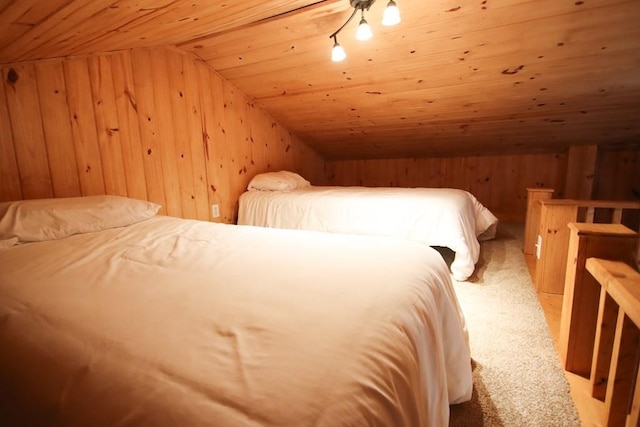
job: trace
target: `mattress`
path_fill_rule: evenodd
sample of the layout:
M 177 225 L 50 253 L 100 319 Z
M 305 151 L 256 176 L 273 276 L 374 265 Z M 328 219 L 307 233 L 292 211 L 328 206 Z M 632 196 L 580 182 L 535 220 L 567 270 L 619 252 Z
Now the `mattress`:
M 472 275 L 479 258 L 480 248 L 479 240 L 494 238 L 498 219 L 470 193 L 459 189 L 437 188 L 407 188 L 310 186 L 292 191 L 248 191 L 242 194 L 239 200 L 238 224 L 278 228 L 301 229 L 340 233 L 397 237 L 424 243 L 431 246 L 447 247 L 456 253 L 450 267 L 455 280 L 465 281 Z
M 0 425 L 75 426 L 372 426 L 447 426 L 450 405 L 470 399 L 472 390 L 471 367 L 466 329 L 446 265 L 436 251 L 424 245 L 392 239 L 218 224 L 158 216 L 134 224 L 0 249 Z

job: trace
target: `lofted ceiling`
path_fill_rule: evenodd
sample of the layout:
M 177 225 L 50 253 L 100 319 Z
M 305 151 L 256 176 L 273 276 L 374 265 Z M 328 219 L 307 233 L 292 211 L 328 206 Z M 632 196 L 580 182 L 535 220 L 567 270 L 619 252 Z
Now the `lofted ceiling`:
M 198 57 L 328 159 L 377 158 L 547 152 L 559 152 L 573 144 L 640 144 L 640 0 L 396 0 L 403 20 L 394 28 L 379 25 L 387 0 L 378 0 L 366 14 L 375 36 L 367 42 L 355 41 L 356 17 L 338 36 L 349 57 L 341 63 L 330 62 L 331 35 L 352 13 L 348 0 L 0 0 L 0 64 L 47 58 L 98 53 L 139 47 L 174 46 Z

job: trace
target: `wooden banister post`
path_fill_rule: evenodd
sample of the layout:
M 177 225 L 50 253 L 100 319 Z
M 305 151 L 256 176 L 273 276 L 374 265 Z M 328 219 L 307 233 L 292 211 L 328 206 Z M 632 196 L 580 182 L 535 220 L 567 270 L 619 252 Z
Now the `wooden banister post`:
M 554 191 L 553 189 L 541 188 L 527 188 L 527 209 L 526 213 L 523 251 L 525 254 L 532 255 L 535 253 L 535 247 L 540 218 L 540 209 L 541 207 L 539 201 L 542 200 L 550 199 Z
M 538 251 L 541 256 L 536 260 L 535 279 L 535 287 L 538 292 L 557 294 L 562 294 L 564 289 L 564 282 L 566 267 L 567 253 L 569 241 L 569 230 L 566 224 L 576 221 L 578 207 L 574 200 L 559 199 L 541 200 L 540 222 L 538 232 L 540 238 Z

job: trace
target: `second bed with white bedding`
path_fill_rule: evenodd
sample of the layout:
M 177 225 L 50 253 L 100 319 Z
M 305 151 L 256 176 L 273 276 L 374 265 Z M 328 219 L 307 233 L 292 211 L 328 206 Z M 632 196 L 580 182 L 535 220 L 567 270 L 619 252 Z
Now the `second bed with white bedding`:
M 439 188 L 404 188 L 309 186 L 289 191 L 270 191 L 250 190 L 240 195 L 238 224 L 278 228 L 301 229 L 340 233 L 397 237 L 424 243 L 430 246 L 447 247 L 455 252 L 455 258 L 451 265 L 451 270 L 456 280 L 465 281 L 474 272 L 480 251 L 479 238 L 494 238 L 498 219 L 470 193 L 459 189 Z

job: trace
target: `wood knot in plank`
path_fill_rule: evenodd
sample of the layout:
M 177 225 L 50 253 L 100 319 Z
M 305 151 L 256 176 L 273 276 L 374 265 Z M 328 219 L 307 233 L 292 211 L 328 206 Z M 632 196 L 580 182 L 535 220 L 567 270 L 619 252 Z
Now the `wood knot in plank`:
M 7 80 L 6 78 L 7 84 L 13 85 L 19 80 L 19 76 L 17 72 L 16 72 L 14 68 L 10 68 L 7 74 Z
M 525 65 L 521 65 L 516 68 L 512 69 L 504 69 L 501 73 L 505 75 L 513 75 L 524 69 Z

